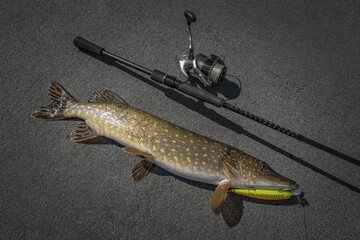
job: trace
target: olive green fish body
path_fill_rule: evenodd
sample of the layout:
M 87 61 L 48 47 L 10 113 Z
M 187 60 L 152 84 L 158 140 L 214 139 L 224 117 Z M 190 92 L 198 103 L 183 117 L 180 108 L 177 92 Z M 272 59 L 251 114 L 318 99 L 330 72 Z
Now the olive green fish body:
M 159 166 L 177 175 L 191 179 L 213 184 L 216 184 L 226 176 L 221 169 L 221 161 L 231 147 L 227 145 L 195 133 L 180 127 L 162 119 L 137 109 L 133 108 L 126 104 L 116 103 L 85 103 L 73 102 L 68 105 L 64 112 L 66 117 L 75 117 L 83 119 L 89 127 L 95 131 L 97 135 L 106 137 L 114 140 L 125 146 L 136 148 L 153 156 L 152 161 Z
M 32 115 L 35 119 L 46 121 L 57 120 L 68 118 L 79 118 L 85 120 L 76 126 L 72 133 L 72 141 L 77 142 L 82 142 L 102 136 L 112 139 L 126 146 L 123 150 L 130 153 L 147 157 L 134 166 L 132 174 L 134 181 L 138 182 L 145 178 L 153 163 L 179 176 L 186 178 L 211 184 L 218 185 L 211 199 L 211 207 L 215 211 L 223 201 L 229 188 L 237 188 L 277 190 L 287 190 L 296 189 L 298 185 L 293 181 L 282 176 L 273 171 L 266 163 L 249 155 L 244 152 L 226 144 L 222 143 L 180 127 L 160 118 L 129 106 L 121 98 L 109 91 L 102 91 L 95 93 L 87 103 L 81 103 L 74 98 L 58 83 L 54 82 L 50 85 L 49 92 L 53 104 L 41 108 Z M 257 192 L 251 192 L 252 196 L 256 196 Z M 242 190 L 237 192 L 241 194 Z

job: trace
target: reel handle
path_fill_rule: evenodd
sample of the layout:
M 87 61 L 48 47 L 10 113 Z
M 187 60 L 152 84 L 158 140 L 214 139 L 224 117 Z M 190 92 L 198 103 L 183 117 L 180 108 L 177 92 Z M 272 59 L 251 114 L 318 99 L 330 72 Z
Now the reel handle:
M 105 49 L 85 39 L 81 37 L 77 36 L 73 41 L 73 42 L 75 46 L 84 50 L 86 50 L 97 55 L 102 56 L 102 53 Z
M 190 11 L 185 11 L 184 14 L 185 18 L 186 16 L 187 21 L 187 25 L 190 25 L 191 23 L 196 21 L 196 17 L 194 13 Z

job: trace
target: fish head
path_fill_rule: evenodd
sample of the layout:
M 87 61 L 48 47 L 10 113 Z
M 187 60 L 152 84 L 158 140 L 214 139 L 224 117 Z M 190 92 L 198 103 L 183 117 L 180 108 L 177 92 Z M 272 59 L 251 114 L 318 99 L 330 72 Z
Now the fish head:
M 255 176 L 253 180 L 248 182 L 250 187 L 262 189 L 266 189 L 287 190 L 293 190 L 298 188 L 299 186 L 296 182 L 275 172 L 266 162 L 259 160 L 258 161 L 258 162 L 252 170 L 255 169 L 255 170 L 252 174 L 256 175 Z
M 279 174 L 272 169 L 267 163 L 263 161 L 253 157 L 239 150 L 235 149 L 234 151 L 231 151 L 229 155 L 224 159 L 224 163 L 222 165 L 225 172 L 229 177 L 231 181 L 231 188 L 243 188 L 262 189 L 285 190 L 293 190 L 298 188 L 298 184 L 294 181 Z

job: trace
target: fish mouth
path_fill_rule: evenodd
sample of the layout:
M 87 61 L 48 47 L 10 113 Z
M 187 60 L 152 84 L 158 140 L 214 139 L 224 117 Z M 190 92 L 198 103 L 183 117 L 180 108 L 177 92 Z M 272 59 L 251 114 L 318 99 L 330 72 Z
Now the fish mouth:
M 277 183 L 274 183 L 265 181 L 261 181 L 259 182 L 251 188 L 258 189 L 266 189 L 271 190 L 288 191 L 292 191 L 298 189 L 299 185 L 295 182 L 291 180 L 289 180 L 289 181 Z
M 282 192 L 285 191 L 291 192 L 292 197 L 293 196 L 297 196 L 301 194 L 302 192 L 302 190 L 298 188 L 299 186 L 299 185 L 295 183 L 296 184 L 286 185 L 269 185 L 263 186 L 265 185 L 260 186 L 256 186 L 250 187 L 252 186 L 246 186 L 247 188 L 255 190 L 270 190 Z

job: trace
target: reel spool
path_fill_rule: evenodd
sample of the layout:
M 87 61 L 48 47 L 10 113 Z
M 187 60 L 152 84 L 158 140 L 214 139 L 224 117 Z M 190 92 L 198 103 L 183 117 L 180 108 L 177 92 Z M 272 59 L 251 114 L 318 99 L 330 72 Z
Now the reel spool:
M 217 84 L 221 82 L 223 79 L 226 73 L 227 68 L 224 63 L 220 58 L 215 55 L 211 55 L 211 57 L 210 58 L 206 56 L 203 54 L 197 54 L 195 58 L 195 60 L 196 64 L 202 73 L 206 76 L 209 83 Z
M 188 53 L 182 54 L 179 59 L 180 68 L 181 72 L 185 75 L 187 81 L 190 76 L 196 78 L 202 82 L 206 86 L 216 85 L 222 82 L 226 74 L 227 68 L 225 64 L 220 58 L 215 55 L 211 55 L 210 57 L 200 53 L 194 57 L 194 50 L 192 37 L 190 28 L 191 24 L 196 21 L 196 17 L 193 13 L 189 11 L 185 11 L 184 15 L 187 20 L 187 30 L 189 35 L 189 39 L 190 43 Z

